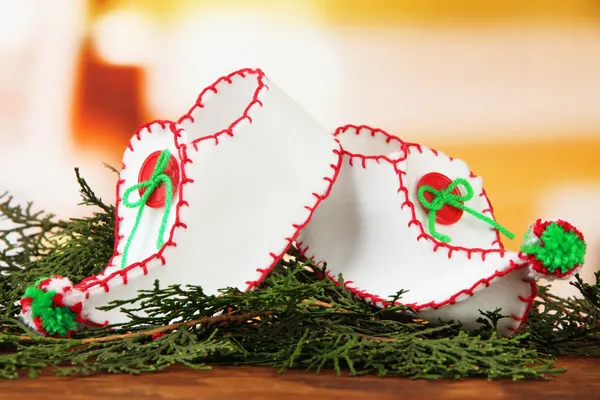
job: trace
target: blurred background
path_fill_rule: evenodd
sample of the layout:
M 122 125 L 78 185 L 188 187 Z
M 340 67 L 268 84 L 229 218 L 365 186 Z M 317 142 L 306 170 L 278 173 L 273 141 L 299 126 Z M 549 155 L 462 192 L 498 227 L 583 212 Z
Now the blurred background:
M 64 218 L 91 212 L 77 205 L 79 198 L 72 168 L 79 166 L 91 186 L 107 201 L 114 202 L 115 174 L 104 167 L 103 162 L 119 167 L 123 150 L 138 125 L 156 118 L 177 119 L 192 105 L 201 89 L 222 75 L 244 67 L 260 67 L 328 129 L 349 123 L 382 127 L 408 141 L 417 142 L 465 160 L 484 180 L 498 220 L 519 236 L 507 246 L 514 251 L 529 224 L 539 217 L 564 217 L 579 226 L 589 241 L 586 278 L 600 266 L 600 95 L 600 1 L 589 0 L 251 0 L 0 0 L 0 191 L 9 190 L 19 201 L 29 201 Z M 564 283 L 554 288 L 562 294 L 575 293 Z

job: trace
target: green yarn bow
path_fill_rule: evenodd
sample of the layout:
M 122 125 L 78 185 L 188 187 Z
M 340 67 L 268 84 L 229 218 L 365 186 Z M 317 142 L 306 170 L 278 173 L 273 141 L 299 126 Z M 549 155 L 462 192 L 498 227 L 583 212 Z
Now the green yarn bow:
M 172 182 L 170 177 L 164 173 L 170 159 L 170 151 L 166 149 L 161 152 L 158 158 L 153 172 L 150 178 L 146 181 L 141 182 L 128 188 L 124 193 L 122 201 L 124 205 L 129 208 L 139 208 L 134 226 L 129 236 L 122 255 L 121 268 L 125 268 L 128 254 L 131 244 L 139 225 L 146 204 L 149 198 L 155 190 L 164 184 L 166 189 L 166 195 L 165 210 L 163 214 L 161 225 L 159 229 L 156 245 L 158 250 L 164 243 L 164 234 L 172 203 Z M 134 192 L 142 188 L 146 189 L 141 197 L 137 201 L 129 202 L 129 196 Z
M 452 181 L 445 189 L 439 190 L 427 185 L 421 186 L 418 190 L 418 198 L 421 203 L 428 211 L 428 225 L 431 236 L 440 241 L 447 243 L 451 241 L 450 237 L 437 232 L 435 228 L 436 216 L 437 212 L 447 205 L 460 209 L 469 213 L 478 219 L 489 224 L 511 239 L 515 238 L 513 234 L 492 219 L 462 204 L 472 199 L 474 195 L 474 191 L 471 185 L 466 179 L 459 178 Z M 465 188 L 467 193 L 464 195 L 459 195 L 452 193 L 460 184 Z M 432 201 L 428 201 L 425 197 L 426 191 L 434 195 Z

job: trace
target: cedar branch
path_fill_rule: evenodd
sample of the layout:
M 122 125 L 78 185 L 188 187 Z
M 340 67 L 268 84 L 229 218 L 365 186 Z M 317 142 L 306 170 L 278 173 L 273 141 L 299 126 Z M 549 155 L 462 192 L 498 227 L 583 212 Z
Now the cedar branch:
M 267 311 L 263 312 L 255 312 L 236 315 L 222 315 L 214 317 L 205 317 L 194 320 L 167 325 L 144 331 L 99 337 L 85 338 L 81 340 L 81 344 L 101 343 L 133 338 L 153 335 L 175 330 L 181 327 L 189 327 L 202 324 L 206 325 L 210 325 L 221 322 L 228 323 L 237 323 L 250 320 L 259 317 L 265 317 L 274 314 L 272 311 Z M 32 338 L 28 336 L 22 336 L 20 340 L 25 341 L 32 340 Z
M 144 336 L 149 336 L 161 333 L 175 330 L 181 327 L 189 327 L 202 324 L 207 325 L 211 325 L 219 322 L 232 323 L 237 323 L 260 317 L 264 317 L 274 314 L 270 311 L 264 312 L 256 312 L 237 315 L 222 315 L 214 317 L 206 317 L 184 322 L 176 323 L 160 327 L 145 331 L 126 334 L 114 335 L 104 337 L 90 338 L 86 338 L 82 340 L 82 344 L 107 342 Z
M 260 317 L 266 317 L 274 314 L 274 311 L 266 311 L 262 312 L 255 312 L 236 315 L 227 314 L 214 317 L 205 317 L 189 321 L 176 323 L 159 327 L 144 331 L 99 337 L 85 338 L 81 340 L 81 344 L 100 343 L 132 338 L 145 336 L 149 336 L 175 330 L 183 326 L 190 327 L 196 325 L 210 325 L 221 322 L 228 323 L 237 323 Z M 310 300 L 306 299 L 301 302 L 306 304 L 315 305 L 326 308 L 333 308 L 333 305 L 317 300 Z M 30 336 L 22 336 L 20 340 L 25 341 L 32 340 Z M 341 311 L 347 311 L 342 309 Z

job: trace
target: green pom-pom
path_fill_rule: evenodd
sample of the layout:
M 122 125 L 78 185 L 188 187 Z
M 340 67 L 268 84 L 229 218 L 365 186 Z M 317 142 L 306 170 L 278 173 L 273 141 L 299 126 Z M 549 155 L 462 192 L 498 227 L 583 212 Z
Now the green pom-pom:
M 521 248 L 521 252 L 535 257 L 536 262 L 540 268 L 537 268 L 538 272 L 542 272 L 554 275 L 564 276 L 583 264 L 586 251 L 586 245 L 580 232 L 569 224 L 563 221 L 555 221 L 542 223 L 538 221 L 532 229 L 532 233 L 540 239 L 533 242 L 525 243 Z
M 76 318 L 76 314 L 67 307 L 55 307 L 53 303 L 53 298 L 57 293 L 53 291 L 45 291 L 39 287 L 31 286 L 26 289 L 23 298 L 32 298 L 31 308 L 32 318 L 40 317 L 43 327 L 49 335 L 58 335 L 62 337 L 66 337 L 69 331 L 75 330 L 77 326 Z

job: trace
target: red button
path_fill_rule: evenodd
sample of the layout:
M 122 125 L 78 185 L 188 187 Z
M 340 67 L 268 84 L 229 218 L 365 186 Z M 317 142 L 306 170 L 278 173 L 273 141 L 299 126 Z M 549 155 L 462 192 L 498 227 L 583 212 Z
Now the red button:
M 442 190 L 447 188 L 451 184 L 452 180 L 441 173 L 433 172 L 425 175 L 421 178 L 417 185 L 417 190 L 423 186 L 430 186 L 438 190 Z M 444 205 L 440 210 L 436 212 L 436 222 L 445 225 L 450 225 L 459 221 L 463 214 L 463 210 L 449 205 Z M 434 197 L 433 193 L 426 191 L 424 194 L 425 199 L 430 202 L 432 201 Z M 462 194 L 457 186 L 451 193 L 461 196 Z M 429 211 L 421 203 L 421 207 L 427 212 Z
M 153 173 L 159 157 L 162 151 L 156 151 L 148 156 L 142 165 L 140 169 L 138 180 L 139 183 L 149 180 Z M 179 181 L 179 166 L 177 160 L 171 155 L 167 165 L 163 173 L 170 177 L 172 184 L 173 197 L 177 192 Z M 157 188 L 155 189 L 146 202 L 146 206 L 153 208 L 161 208 L 165 206 L 166 202 L 166 189 L 164 184 L 162 184 Z M 145 192 L 146 188 L 140 188 L 139 191 L 141 197 Z

